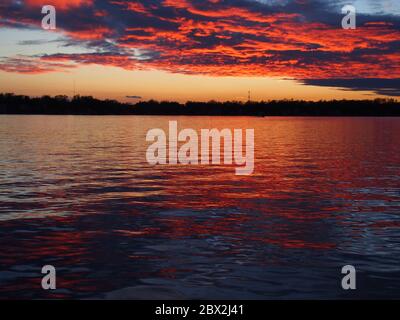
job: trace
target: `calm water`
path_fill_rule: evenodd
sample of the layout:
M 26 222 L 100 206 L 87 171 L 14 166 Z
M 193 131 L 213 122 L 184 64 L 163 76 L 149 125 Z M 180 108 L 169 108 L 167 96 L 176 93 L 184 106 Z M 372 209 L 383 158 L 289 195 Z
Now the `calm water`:
M 144 117 L 0 116 L 0 298 L 127 298 L 218 299 L 367 298 L 400 298 L 400 119 L 364 118 L 312 118 Z M 167 128 L 169 120 L 178 120 L 179 128 L 255 128 L 255 174 L 248 177 L 235 176 L 233 166 L 149 166 L 145 159 L 147 129 L 160 127 Z M 57 267 L 57 290 L 49 293 L 41 289 L 41 267 L 47 264 Z M 357 290 L 349 292 L 341 289 L 341 268 L 349 263 L 357 268 Z

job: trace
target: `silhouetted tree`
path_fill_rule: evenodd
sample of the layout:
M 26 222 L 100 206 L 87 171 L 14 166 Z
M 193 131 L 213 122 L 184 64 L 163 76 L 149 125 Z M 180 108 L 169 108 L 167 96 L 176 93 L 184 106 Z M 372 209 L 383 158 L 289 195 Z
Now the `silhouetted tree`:
M 9 93 L 0 94 L 0 114 L 42 114 L 61 115 L 65 114 L 78 115 L 209 115 L 252 116 L 400 116 L 400 103 L 394 99 L 356 100 L 335 100 L 327 101 L 323 100 L 316 102 L 300 100 L 276 100 L 256 102 L 249 101 L 245 103 L 236 101 L 220 102 L 215 101 L 203 102 L 190 101 L 184 104 L 168 101 L 159 102 L 154 100 L 139 102 L 134 105 L 113 100 L 101 100 L 88 96 L 76 96 L 70 99 L 66 96 L 60 95 L 53 97 L 47 95 L 42 97 L 31 97 Z

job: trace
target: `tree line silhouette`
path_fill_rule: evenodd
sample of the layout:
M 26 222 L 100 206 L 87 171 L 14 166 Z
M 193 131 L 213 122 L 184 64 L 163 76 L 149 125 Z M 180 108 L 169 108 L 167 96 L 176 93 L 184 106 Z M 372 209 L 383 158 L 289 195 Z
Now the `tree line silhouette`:
M 0 114 L 82 115 L 181 115 L 238 116 L 400 116 L 400 102 L 394 99 L 356 100 L 328 100 L 315 101 L 293 100 L 275 100 L 256 102 L 249 101 L 245 103 L 236 101 L 222 102 L 213 101 L 205 102 L 192 102 L 182 103 L 166 101 L 161 102 L 152 100 L 133 104 L 119 102 L 115 100 L 101 100 L 88 96 L 76 96 L 72 98 L 65 96 L 52 96 L 32 97 L 7 93 L 0 95 Z

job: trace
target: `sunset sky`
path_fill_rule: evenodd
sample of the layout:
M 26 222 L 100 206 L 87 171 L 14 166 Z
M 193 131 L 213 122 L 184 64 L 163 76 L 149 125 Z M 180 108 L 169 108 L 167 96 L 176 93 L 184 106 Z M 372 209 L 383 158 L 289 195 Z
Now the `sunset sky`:
M 251 90 L 253 100 L 293 98 L 310 99 L 400 97 L 400 0 L 152 0 L 129 1 L 111 0 L 0 0 L 0 92 L 12 92 L 34 96 L 46 94 L 54 95 L 61 94 L 70 96 L 74 93 L 131 102 L 150 99 L 183 101 L 192 100 L 247 100 L 247 91 Z M 353 4 L 357 10 L 357 30 L 344 30 L 341 26 L 342 15 L 341 8 L 346 4 Z M 57 29 L 53 31 L 42 30 L 42 5 L 54 5 L 57 10 Z

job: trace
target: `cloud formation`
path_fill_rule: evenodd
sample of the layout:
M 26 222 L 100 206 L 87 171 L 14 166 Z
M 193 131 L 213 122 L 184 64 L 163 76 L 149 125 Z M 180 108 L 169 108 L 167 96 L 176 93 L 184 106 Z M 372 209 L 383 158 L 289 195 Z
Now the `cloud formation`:
M 137 99 L 142 99 L 142 97 L 141 96 L 133 95 L 131 96 L 126 96 L 126 98 L 130 99 L 134 99 L 139 100 Z
M 183 74 L 198 74 L 216 76 L 266 76 L 295 79 L 305 84 L 351 88 L 355 90 L 370 89 L 385 95 L 398 95 L 398 82 L 394 81 L 388 89 L 374 87 L 369 84 L 376 79 L 400 79 L 400 16 L 387 14 L 359 14 L 357 30 L 342 30 L 341 25 L 342 13 L 338 11 L 334 1 L 306 0 L 269 1 L 237 0 L 145 0 L 131 1 L 109 0 L 54 0 L 47 3 L 55 5 L 58 10 L 57 27 L 68 39 L 66 45 L 71 43 L 90 49 L 92 53 L 82 54 L 44 54 L 40 56 L 20 58 L 21 68 L 16 65 L 16 57 L 2 58 L 0 69 L 12 72 L 29 73 L 52 72 L 88 64 L 120 67 L 127 70 L 141 70 L 154 69 Z M 0 27 L 29 28 L 38 28 L 41 22 L 38 7 L 42 1 L 38 0 L 15 1 L 5 0 L 0 6 Z M 364 86 L 353 85 L 360 79 L 369 79 Z

